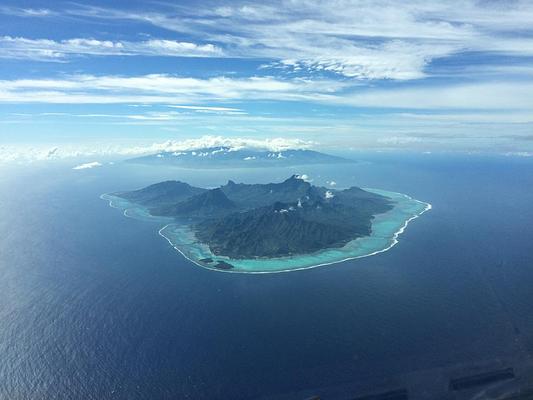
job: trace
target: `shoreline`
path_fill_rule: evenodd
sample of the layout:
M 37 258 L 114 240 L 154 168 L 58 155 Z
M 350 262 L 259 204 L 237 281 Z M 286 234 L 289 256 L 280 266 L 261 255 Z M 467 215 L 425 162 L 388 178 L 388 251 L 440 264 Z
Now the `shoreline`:
M 172 242 L 170 238 L 164 235 L 163 231 L 173 223 L 168 223 L 158 230 L 158 235 L 162 237 L 180 254 L 187 260 L 200 267 L 208 270 L 225 273 L 252 274 L 262 274 L 285 273 L 307 270 L 346 262 L 352 260 L 373 256 L 391 250 L 399 241 L 399 236 L 404 233 L 409 223 L 419 217 L 426 212 L 432 209 L 432 204 L 415 199 L 408 195 L 396 192 L 390 192 L 404 197 L 409 200 L 425 205 L 423 210 L 407 219 L 402 225 L 391 237 L 387 246 L 381 249 L 373 251 L 369 253 L 344 258 L 344 259 L 307 266 L 279 270 L 265 271 L 226 270 L 215 268 L 202 264 L 188 256 L 176 245 Z M 137 219 L 127 214 L 128 209 L 123 209 L 112 204 L 113 200 L 108 198 L 113 195 L 106 193 L 99 196 L 100 198 L 107 201 L 112 208 L 121 209 L 125 217 Z M 379 189 L 363 188 L 365 190 L 371 191 Z M 353 241 L 356 241 L 364 238 L 359 238 Z

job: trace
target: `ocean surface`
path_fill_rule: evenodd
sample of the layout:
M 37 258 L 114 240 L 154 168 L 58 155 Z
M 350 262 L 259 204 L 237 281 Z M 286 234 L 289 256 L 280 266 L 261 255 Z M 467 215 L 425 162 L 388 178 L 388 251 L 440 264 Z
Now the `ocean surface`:
M 137 166 L 120 163 L 87 170 L 71 170 L 78 162 L 52 162 L 0 169 L 0 399 L 304 399 L 317 392 L 327 399 L 348 399 L 374 390 L 409 386 L 411 398 L 436 398 L 435 393 L 448 391 L 447 378 L 483 368 L 510 367 L 524 374 L 533 353 L 533 163 L 532 159 L 507 157 L 357 153 L 360 162 L 349 167 L 325 166 L 262 170 L 218 170 L 200 171 Z M 179 179 L 201 187 L 215 187 L 229 180 L 263 183 L 285 179 L 294 173 L 307 174 L 319 185 L 334 179 L 340 188 L 355 185 L 403 193 L 432 204 L 433 209 L 411 223 L 396 246 L 384 253 L 329 266 L 280 274 L 224 274 L 200 268 L 186 259 L 158 234 L 158 224 L 127 218 L 99 198 L 102 193 L 139 188 L 164 179 Z

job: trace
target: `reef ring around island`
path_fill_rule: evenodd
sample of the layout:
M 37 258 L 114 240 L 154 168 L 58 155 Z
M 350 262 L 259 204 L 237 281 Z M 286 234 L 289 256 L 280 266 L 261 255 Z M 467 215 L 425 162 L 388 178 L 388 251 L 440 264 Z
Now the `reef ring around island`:
M 375 255 L 387 251 L 397 244 L 399 236 L 404 232 L 409 222 L 431 209 L 431 204 L 417 200 L 405 194 L 376 189 L 365 188 L 364 190 L 390 198 L 394 203 L 393 208 L 385 213 L 376 215 L 372 221 L 372 231 L 370 235 L 355 239 L 338 248 L 329 248 L 307 254 L 273 258 L 236 259 L 213 254 L 207 245 L 198 241 L 190 225 L 177 223 L 173 218 L 152 216 L 146 208 L 109 194 L 104 194 L 100 197 L 108 202 L 111 207 L 122 210 L 125 216 L 140 220 L 156 222 L 164 225 L 159 231 L 159 235 L 163 237 L 180 253 L 186 258 L 198 266 L 215 271 L 233 273 L 252 273 L 259 274 L 289 272 L 303 270 L 340 263 L 351 260 Z M 232 269 L 223 269 L 214 266 L 227 264 L 231 265 Z

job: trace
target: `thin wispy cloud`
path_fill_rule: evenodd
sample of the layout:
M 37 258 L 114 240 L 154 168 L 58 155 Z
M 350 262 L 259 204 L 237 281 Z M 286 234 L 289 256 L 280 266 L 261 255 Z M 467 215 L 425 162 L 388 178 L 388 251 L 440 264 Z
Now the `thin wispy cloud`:
M 26 17 L 45 17 L 56 16 L 60 14 L 47 8 L 24 8 L 18 7 L 0 6 L 0 14 L 4 14 L 9 16 Z
M 273 77 L 229 78 L 226 77 L 203 79 L 155 74 L 139 76 L 101 76 L 83 75 L 71 76 L 64 79 L 29 79 L 0 81 L 0 102 L 44 103 L 76 103 L 83 104 L 192 102 L 205 103 L 215 100 L 221 102 L 243 102 L 249 100 L 270 100 L 313 103 L 372 108 L 435 109 L 504 109 L 529 110 L 533 108 L 533 82 L 521 83 L 512 81 L 495 83 L 437 84 L 420 88 L 398 88 L 394 89 L 366 88 L 350 85 L 349 81 L 292 79 L 277 79 Z M 170 105 L 168 107 L 199 112 L 215 112 L 231 114 L 243 114 L 239 107 Z
M 367 90 L 363 92 L 347 95 L 342 99 L 345 104 L 362 107 L 399 108 L 424 109 L 516 109 L 529 110 L 533 109 L 533 98 L 531 94 L 533 90 L 533 82 L 523 83 L 510 81 L 506 82 L 492 82 L 457 84 L 449 84 L 426 86 L 422 88 L 404 88 L 392 90 Z
M 203 111 L 224 112 L 241 112 L 244 110 L 237 108 L 230 107 L 208 106 L 203 106 L 181 105 L 168 105 L 168 107 L 180 109 L 192 110 L 197 111 Z
M 63 79 L 25 79 L 0 81 L 0 102 L 35 102 L 58 103 L 158 103 L 208 101 L 217 100 L 221 101 L 253 99 L 272 100 L 289 100 L 322 99 L 329 97 L 337 90 L 347 86 L 346 83 L 330 80 L 311 81 L 300 79 L 286 80 L 267 77 L 232 78 L 222 77 L 203 79 L 156 74 L 137 76 L 103 76 L 81 75 L 73 76 Z M 204 106 L 203 111 L 214 110 Z M 219 111 L 233 111 L 226 109 L 219 109 Z
M 198 44 L 173 40 L 153 39 L 138 42 L 124 41 L 101 40 L 82 38 L 77 38 L 58 41 L 47 39 L 29 39 L 20 37 L 2 36 L 0 40 L 0 58 L 27 59 L 46 61 L 67 61 L 69 57 L 82 55 L 105 56 L 156 56 L 179 57 L 223 57 L 223 51 L 218 47 L 211 44 Z
M 427 75 L 427 66 L 435 60 L 452 56 L 462 52 L 493 52 L 526 56 L 533 56 L 533 39 L 518 30 L 530 30 L 533 17 L 533 4 L 529 2 L 492 2 L 462 1 L 432 2 L 413 1 L 401 3 L 385 0 L 370 3 L 362 0 L 345 0 L 336 2 L 295 0 L 276 2 L 264 5 L 241 2 L 223 3 L 217 7 L 187 6 L 171 6 L 124 9 L 84 5 L 67 7 L 61 14 L 81 18 L 114 21 L 133 21 L 210 42 L 205 45 L 186 44 L 199 48 L 186 49 L 170 40 L 160 40 L 153 43 L 123 43 L 132 53 L 172 55 L 186 54 L 254 58 L 269 58 L 278 61 L 280 65 L 295 71 L 304 69 L 313 72 L 327 71 L 353 78 L 366 79 L 392 79 L 401 80 L 418 79 Z M 68 41 L 51 43 L 16 38 L 18 43 L 9 45 L 16 49 L 6 53 L 21 56 L 26 51 L 29 56 L 48 51 L 59 54 L 121 54 L 118 50 L 95 49 L 90 45 L 91 39 L 72 39 L 83 43 L 76 45 Z M 60 11 L 43 10 L 10 9 L 11 14 L 32 17 L 42 13 L 43 18 L 55 15 Z

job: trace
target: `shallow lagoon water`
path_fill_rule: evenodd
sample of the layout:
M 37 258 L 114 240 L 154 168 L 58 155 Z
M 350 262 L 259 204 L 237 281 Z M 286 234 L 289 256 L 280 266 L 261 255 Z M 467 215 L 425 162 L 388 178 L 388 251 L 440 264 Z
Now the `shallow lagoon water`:
M 180 253 L 198 266 L 213 270 L 234 273 L 272 273 L 287 272 L 335 264 L 354 259 L 375 255 L 388 250 L 398 243 L 398 237 L 412 220 L 418 217 L 431 208 L 430 204 L 412 198 L 404 194 L 377 189 L 366 189 L 365 190 L 385 196 L 392 200 L 394 204 L 392 209 L 384 213 L 376 215 L 372 222 L 372 231 L 370 235 L 353 240 L 341 247 L 324 249 L 315 253 L 286 257 L 246 259 L 235 259 L 224 256 L 218 256 L 212 253 L 207 245 L 198 241 L 189 225 L 175 222 L 172 218 L 152 216 L 146 208 L 110 194 L 103 194 L 101 198 L 109 202 L 110 206 L 122 210 L 125 216 L 141 220 L 158 222 L 165 225 L 159 230 L 159 234 L 166 239 Z M 230 270 L 223 270 L 212 267 L 219 261 L 224 261 L 229 263 L 234 267 Z M 212 259 L 212 263 L 204 263 L 203 259 Z

